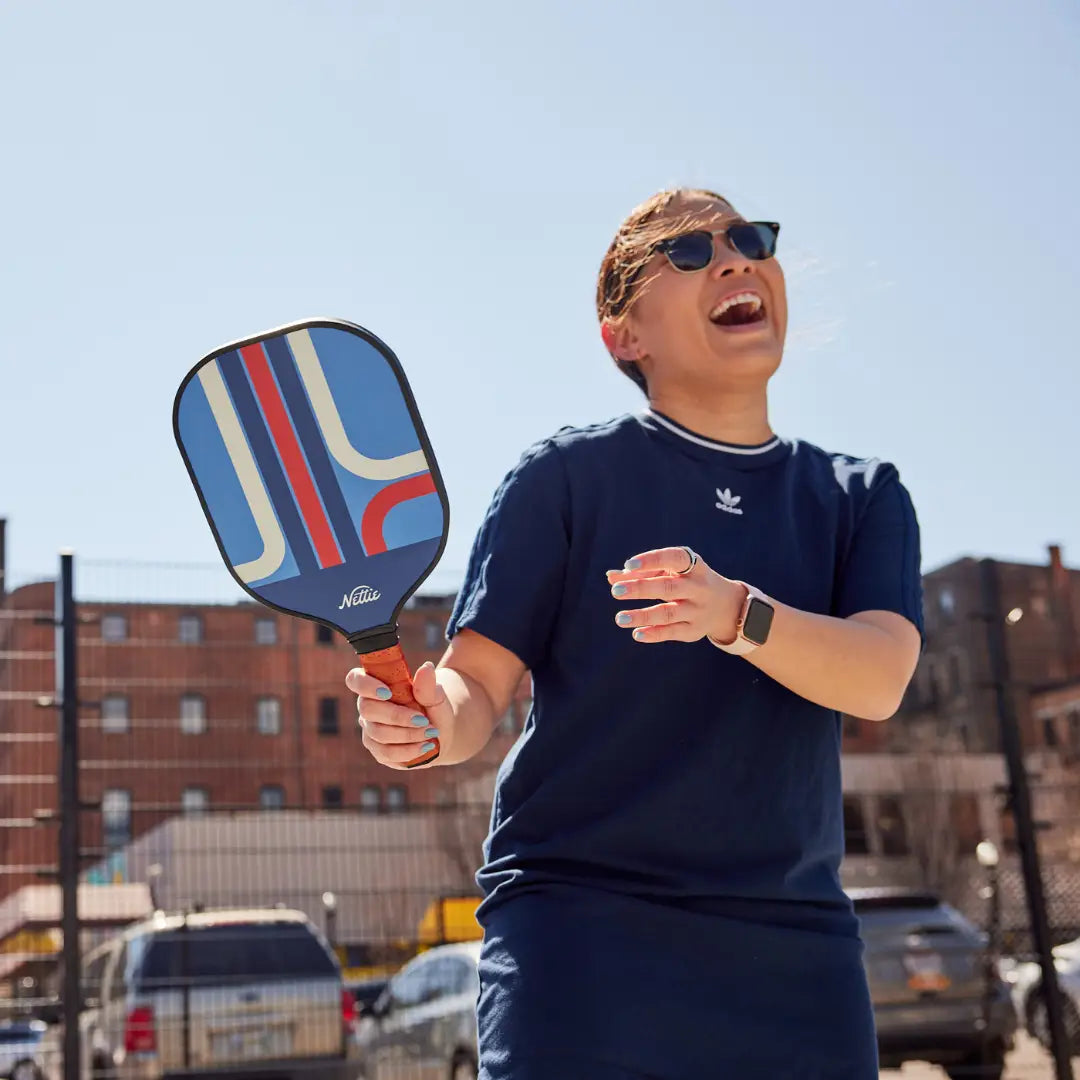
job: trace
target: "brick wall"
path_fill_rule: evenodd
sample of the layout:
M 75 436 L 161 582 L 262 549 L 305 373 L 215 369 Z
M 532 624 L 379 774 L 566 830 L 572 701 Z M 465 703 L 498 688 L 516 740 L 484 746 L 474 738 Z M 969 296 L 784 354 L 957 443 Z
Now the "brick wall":
M 524 678 L 511 712 L 481 756 L 465 765 L 412 772 L 389 770 L 375 763 L 362 745 L 355 713 L 355 698 L 344 686 L 345 673 L 357 662 L 354 653 L 338 634 L 325 634 L 316 623 L 284 616 L 247 602 L 231 605 L 81 604 L 79 635 L 81 797 L 86 801 L 130 799 L 130 837 L 135 838 L 181 810 L 185 791 L 203 793 L 211 808 L 258 809 L 265 788 L 280 789 L 286 807 L 320 807 L 326 794 L 338 794 L 346 807 L 377 797 L 385 810 L 391 796 L 412 805 L 444 801 L 464 778 L 491 771 L 503 757 L 524 720 L 532 684 Z M 40 707 L 33 698 L 54 690 L 53 628 L 34 623 L 35 616 L 52 616 L 53 584 L 43 582 L 11 592 L 0 612 L 0 898 L 24 884 L 35 884 L 34 867 L 55 862 L 55 826 L 23 827 L 37 809 L 57 809 L 57 709 Z M 423 597 L 400 615 L 400 638 L 412 669 L 442 655 L 449 600 Z M 84 848 L 99 849 L 107 842 L 102 813 L 86 812 L 82 822 Z M 260 699 L 276 700 L 278 724 L 272 732 L 260 732 L 257 720 Z M 203 701 L 206 721 L 183 729 L 181 714 L 185 697 Z M 337 730 L 328 729 L 325 699 L 333 703 Z M 197 625 L 199 641 L 181 641 L 182 621 L 190 632 Z M 117 717 L 117 700 L 125 704 L 127 723 Z M 273 640 L 267 638 L 267 620 L 274 626 Z

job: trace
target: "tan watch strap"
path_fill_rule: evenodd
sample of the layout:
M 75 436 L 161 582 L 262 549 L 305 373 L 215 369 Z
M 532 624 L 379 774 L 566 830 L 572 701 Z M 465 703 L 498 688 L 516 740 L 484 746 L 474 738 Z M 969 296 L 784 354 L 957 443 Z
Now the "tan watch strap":
M 747 583 L 742 581 L 734 582 L 744 587 L 748 592 L 736 624 L 736 635 L 733 641 L 726 643 L 720 642 L 710 636 L 707 640 L 719 649 L 734 656 L 745 656 L 755 651 L 760 645 L 745 638 L 742 631 L 746 616 L 751 603 L 754 598 L 774 606 L 775 602 L 771 598 Z

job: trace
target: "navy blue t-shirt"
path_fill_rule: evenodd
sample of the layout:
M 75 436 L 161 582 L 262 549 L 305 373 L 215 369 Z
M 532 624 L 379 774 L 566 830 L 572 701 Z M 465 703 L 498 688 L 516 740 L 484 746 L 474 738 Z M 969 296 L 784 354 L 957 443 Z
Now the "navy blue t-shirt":
M 686 543 L 715 570 L 804 611 L 844 617 L 866 610 L 897 611 L 922 630 L 919 535 L 912 504 L 892 464 L 825 452 L 807 443 L 776 438 L 759 447 L 732 447 L 701 437 L 652 411 L 585 428 L 564 430 L 530 448 L 500 486 L 478 534 L 447 635 L 474 630 L 515 653 L 532 673 L 535 700 L 525 728 L 500 768 L 479 882 L 486 896 L 479 913 L 489 941 L 480 1028 L 489 1061 L 485 1077 L 515 1076 L 491 1063 L 557 1046 L 652 1076 L 678 1078 L 697 1067 L 694 1048 L 670 1049 L 723 1014 L 732 1019 L 726 1044 L 732 1066 L 761 1062 L 746 1033 L 774 1021 L 749 1008 L 755 1000 L 786 1020 L 793 1048 L 824 1039 L 822 1059 L 841 1071 L 807 1071 L 806 1076 L 862 1077 L 856 1054 L 847 1073 L 830 1048 L 828 995 L 796 982 L 834 964 L 836 1038 L 852 1025 L 865 1028 L 866 1003 L 854 915 L 838 881 L 843 847 L 839 716 L 785 689 L 744 659 L 723 653 L 707 642 L 640 644 L 613 621 L 619 609 L 604 574 L 642 551 Z M 577 946 L 592 957 L 569 993 L 565 1022 L 521 1019 L 554 991 L 568 995 L 561 947 L 591 926 Z M 684 999 L 665 1021 L 654 1012 L 609 1031 L 597 997 L 633 1011 L 632 1000 L 656 1000 L 658 977 L 663 991 Z M 753 1046 L 765 1040 L 775 1068 L 791 1068 L 780 1037 L 762 1027 Z M 642 967 L 625 966 L 630 941 Z M 731 982 L 713 983 L 718 967 L 727 968 Z M 554 963 L 561 977 L 545 986 L 545 973 Z M 820 999 L 805 1016 L 805 995 Z M 651 974 L 654 986 L 633 985 Z

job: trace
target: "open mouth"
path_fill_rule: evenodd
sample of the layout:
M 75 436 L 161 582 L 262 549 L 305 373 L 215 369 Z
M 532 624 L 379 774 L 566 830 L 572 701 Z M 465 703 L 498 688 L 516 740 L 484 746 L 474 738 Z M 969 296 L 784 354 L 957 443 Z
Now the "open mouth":
M 747 326 L 763 322 L 767 318 L 764 300 L 755 292 L 746 291 L 728 296 L 714 307 L 709 316 L 710 321 L 719 326 L 726 327 L 734 327 Z

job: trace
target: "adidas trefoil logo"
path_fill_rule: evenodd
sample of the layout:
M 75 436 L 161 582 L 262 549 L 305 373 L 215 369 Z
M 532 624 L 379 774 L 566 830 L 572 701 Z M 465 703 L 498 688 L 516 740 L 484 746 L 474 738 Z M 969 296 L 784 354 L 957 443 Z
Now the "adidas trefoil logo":
M 739 506 L 742 497 L 732 494 L 730 488 L 725 489 L 717 489 L 716 492 L 719 501 L 715 504 L 717 508 L 728 513 L 739 515 L 743 515 L 743 511 Z

